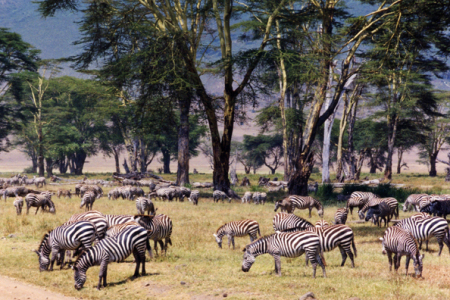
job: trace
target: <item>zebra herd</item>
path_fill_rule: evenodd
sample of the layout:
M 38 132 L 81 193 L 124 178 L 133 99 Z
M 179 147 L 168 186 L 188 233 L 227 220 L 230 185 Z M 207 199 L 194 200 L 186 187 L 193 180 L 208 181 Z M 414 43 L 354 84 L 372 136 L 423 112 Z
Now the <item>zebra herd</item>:
M 45 234 L 36 253 L 39 259 L 39 271 L 53 270 L 54 263 L 60 264 L 60 270 L 65 266 L 65 251 L 74 251 L 78 257 L 72 265 L 74 271 L 75 289 L 81 289 L 86 281 L 86 272 L 91 266 L 100 265 L 100 271 L 98 289 L 107 284 L 107 267 L 109 262 L 120 262 L 133 253 L 136 264 L 135 276 L 139 276 L 139 269 L 142 264 L 142 275 L 145 275 L 145 250 L 149 252 L 150 257 L 153 257 L 152 251 L 149 240 L 154 240 L 154 248 L 157 254 L 157 242 L 166 254 L 168 244 L 172 245 L 171 238 L 173 225 L 171 219 L 165 214 L 153 215 L 105 215 L 98 211 L 91 211 L 73 215 L 68 221 Z

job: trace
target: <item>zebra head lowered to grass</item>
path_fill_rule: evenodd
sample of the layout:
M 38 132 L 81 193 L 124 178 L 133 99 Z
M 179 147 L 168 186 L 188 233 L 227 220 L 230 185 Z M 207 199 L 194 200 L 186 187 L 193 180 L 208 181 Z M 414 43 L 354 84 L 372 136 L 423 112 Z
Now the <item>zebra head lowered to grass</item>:
M 309 196 L 302 196 L 292 195 L 288 197 L 293 208 L 304 209 L 308 209 L 309 211 L 309 215 L 310 219 L 312 217 L 311 212 L 313 208 L 316 208 L 318 214 L 320 218 L 323 218 L 324 211 L 323 210 L 323 205 L 317 200 Z
M 416 211 L 419 212 L 420 210 L 419 204 L 420 204 L 421 199 L 428 199 L 430 196 L 427 194 L 410 194 L 403 205 L 403 212 L 406 212 L 412 208 Z
M 104 239 L 91 248 L 81 254 L 75 262 L 73 266 L 74 271 L 75 289 L 79 290 L 83 287 L 86 281 L 86 273 L 89 268 L 96 265 L 100 265 L 99 281 L 96 289 L 100 289 L 102 282 L 105 288 L 107 284 L 107 271 L 108 263 L 113 262 L 118 262 L 123 260 L 133 253 L 136 264 L 135 272 L 133 277 L 139 276 L 139 268 L 142 263 L 142 275 L 146 275 L 145 266 L 145 253 L 148 243 L 148 235 L 147 230 L 139 226 L 129 227 L 116 236 Z
M 234 237 L 241 237 L 249 235 L 251 242 L 257 238 L 257 234 L 261 236 L 258 222 L 250 219 L 244 219 L 246 220 L 236 221 L 230 222 L 223 225 L 217 229 L 216 233 L 213 234 L 219 247 L 222 248 L 222 238 L 226 235 L 228 239 L 228 245 L 230 248 L 230 243 L 234 244 L 233 245 L 233 249 L 235 249 Z
M 60 260 L 64 261 L 64 256 L 65 250 L 77 250 L 80 246 L 86 249 L 90 248 L 97 235 L 94 224 L 88 221 L 81 221 L 62 225 L 52 230 L 45 234 L 40 244 L 39 249 L 35 251 L 39 258 L 39 268 L 41 272 L 47 270 L 50 264 L 50 271 L 52 271 L 54 263 L 59 253 L 63 256 Z M 64 264 L 62 263 L 60 268 L 63 268 Z M 50 253 L 52 257 L 50 261 Z
M 286 232 L 303 231 L 309 228 L 315 227 L 311 223 L 304 219 L 296 215 L 280 212 L 275 215 L 273 219 L 273 227 L 275 232 Z
M 301 256 L 304 252 L 311 262 L 313 269 L 313 276 L 315 279 L 317 263 L 321 266 L 323 271 L 323 276 L 326 277 L 325 267 L 320 257 L 320 243 L 319 236 L 313 232 L 303 232 L 297 232 L 277 233 L 263 237 L 255 241 L 248 245 L 243 249 L 244 255 L 241 268 L 243 272 L 248 272 L 255 261 L 257 256 L 265 254 L 269 254 L 273 256 L 275 261 L 275 271 L 278 276 L 281 276 L 281 256 L 292 258 Z
M 386 229 L 384 236 L 380 239 L 382 242 L 382 253 L 387 254 L 389 262 L 389 271 L 393 270 L 392 269 L 392 254 L 394 254 L 394 267 L 396 272 L 400 266 L 401 258 L 404 255 L 406 255 L 406 275 L 408 275 L 408 268 L 410 259 L 412 258 L 416 277 L 422 277 L 424 254 L 420 255 L 416 240 L 414 238 L 409 232 L 397 226 L 393 226 Z

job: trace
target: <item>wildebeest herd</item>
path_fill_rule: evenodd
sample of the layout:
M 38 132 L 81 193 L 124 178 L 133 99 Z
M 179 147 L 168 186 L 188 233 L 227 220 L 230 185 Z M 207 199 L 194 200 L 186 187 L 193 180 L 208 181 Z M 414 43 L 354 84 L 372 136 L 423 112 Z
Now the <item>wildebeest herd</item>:
M 306 263 L 311 262 L 315 278 L 317 264 L 322 268 L 323 276 L 326 277 L 324 253 L 339 247 L 342 256 L 341 267 L 349 257 L 353 268 L 357 254 L 354 231 L 346 223 L 348 215 L 353 213 L 353 208 L 358 207 L 358 217 L 380 226 L 393 221 L 394 225 L 388 228 L 381 239 L 382 253 L 388 256 L 390 271 L 393 261 L 396 272 L 400 266 L 401 257 L 406 255 L 406 274 L 408 274 L 409 260 L 413 260 L 414 270 L 417 277 L 422 275 L 424 254 L 420 254 L 422 242 L 426 242 L 427 251 L 429 238 L 436 237 L 439 245 L 439 256 L 445 242 L 450 252 L 448 224 L 445 218 L 450 212 L 450 196 L 419 194 L 410 195 L 403 206 L 403 211 L 413 208 L 418 212 L 411 217 L 399 220 L 398 200 L 391 198 L 380 198 L 370 192 L 353 192 L 347 200 L 345 207 L 337 209 L 332 225 L 322 219 L 314 224 L 294 214 L 295 209 L 308 209 L 310 219 L 315 208 L 319 217 L 323 218 L 324 206 L 313 197 L 292 195 L 280 200 L 275 201 L 275 212 L 280 208 L 282 212 L 276 213 L 272 220 L 274 233 L 261 237 L 258 221 L 248 219 L 229 222 L 219 227 L 214 234 L 217 243 L 222 249 L 222 238 L 227 236 L 229 245 L 235 246 L 234 238 L 250 235 L 250 243 L 243 249 L 244 255 L 241 269 L 245 272 L 249 271 L 257 256 L 268 253 L 274 257 L 276 274 L 281 275 L 281 257 L 297 257 L 305 254 Z M 36 251 L 39 259 L 39 269 L 52 271 L 55 262 L 63 269 L 67 260 L 74 271 L 75 289 L 81 289 L 86 281 L 86 272 L 91 266 L 100 265 L 98 288 L 107 284 L 107 270 L 109 262 L 120 262 L 133 253 L 136 264 L 134 275 L 145 274 L 146 251 L 153 258 L 153 254 L 149 239 L 154 241 L 153 247 L 157 254 L 159 244 L 162 252 L 166 253 L 169 243 L 171 246 L 172 221 L 166 214 L 156 214 L 155 200 L 166 201 L 182 201 L 186 198 L 195 205 L 199 203 L 200 191 L 177 186 L 170 182 L 162 181 L 156 184 L 151 180 L 123 180 L 120 186 L 112 187 L 107 196 L 109 200 L 125 199 L 135 201 L 137 214 L 133 215 L 108 215 L 93 209 L 94 202 L 103 196 L 102 186 L 113 186 L 110 181 L 84 179 L 75 186 L 75 191 L 59 189 L 55 195 L 71 198 L 74 194 L 81 199 L 80 209 L 85 208 L 85 212 L 75 214 L 64 223 L 45 234 Z M 18 176 L 12 178 L 0 178 L 0 183 L 3 187 L 0 192 L 6 202 L 6 197 L 16 197 L 13 203 L 19 216 L 22 212 L 22 207 L 26 203 L 28 215 L 30 207 L 37 207 L 36 214 L 40 208 L 44 212 L 57 213 L 52 198 L 54 192 L 28 189 L 27 185 L 34 184 L 38 189 L 46 186 L 45 178 L 29 178 Z M 242 203 L 266 204 L 267 194 L 263 192 L 246 192 L 242 198 Z M 214 202 L 221 200 L 231 202 L 231 198 L 226 193 L 217 190 L 212 193 Z M 147 194 L 143 188 L 149 188 Z

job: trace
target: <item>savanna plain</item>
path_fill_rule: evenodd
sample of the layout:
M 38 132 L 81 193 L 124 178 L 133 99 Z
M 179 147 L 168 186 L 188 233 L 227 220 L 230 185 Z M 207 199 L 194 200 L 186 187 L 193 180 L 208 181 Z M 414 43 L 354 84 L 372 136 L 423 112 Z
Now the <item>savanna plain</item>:
M 274 259 L 269 255 L 258 256 L 249 273 L 241 272 L 242 248 L 250 242 L 249 237 L 236 238 L 236 249 L 228 248 L 226 238 L 220 250 L 213 236 L 217 228 L 226 222 L 248 218 L 258 221 L 263 235 L 273 234 L 272 220 L 275 213 L 273 203 L 269 202 L 264 205 L 243 204 L 236 200 L 229 203 L 213 203 L 211 189 L 202 189 L 198 207 L 188 202 L 169 202 L 155 201 L 157 212 L 168 215 L 173 221 L 172 245 L 166 255 L 160 255 L 151 260 L 147 257 L 147 275 L 132 280 L 135 265 L 131 255 L 124 263 L 111 263 L 108 268 L 108 286 L 99 291 L 95 288 L 98 281 L 99 267 L 89 268 L 85 287 L 79 291 L 74 289 L 73 271 L 67 267 L 61 270 L 57 266 L 53 272 L 39 272 L 37 255 L 31 251 L 37 248 L 44 233 L 64 223 L 72 214 L 84 211 L 79 209 L 80 198 L 74 196 L 70 199 L 53 197 L 57 214 L 43 213 L 34 214 L 35 208 L 31 208 L 28 216 L 25 207 L 22 215 L 17 217 L 12 198 L 0 202 L 0 247 L 1 253 L 0 274 L 81 299 L 217 299 L 226 297 L 230 299 L 295 299 L 311 290 L 318 299 L 348 299 L 352 297 L 363 299 L 448 299 L 450 291 L 450 277 L 447 272 L 450 265 L 449 249 L 445 246 L 441 256 L 437 256 L 438 245 L 434 238 L 430 243 L 430 251 L 425 253 L 423 279 L 417 279 L 405 275 L 405 257 L 398 274 L 388 271 L 388 258 L 381 254 L 381 243 L 379 239 L 386 228 L 379 228 L 369 223 L 354 223 L 358 218 L 356 212 L 348 218 L 347 225 L 353 229 L 358 253 L 355 259 L 356 268 L 351 268 L 349 258 L 342 268 L 339 249 L 325 253 L 327 278 L 323 278 L 319 267 L 316 280 L 312 278 L 312 268 L 305 266 L 304 256 L 293 259 L 282 258 L 282 277 L 274 275 Z M 103 197 L 95 201 L 93 209 L 106 214 L 136 214 L 135 201 L 121 200 L 113 201 Z M 447 189 L 438 184 L 445 182 L 441 176 L 426 183 L 420 174 L 396 176 L 395 181 L 419 186 L 425 184 L 444 193 Z M 324 219 L 331 223 L 336 209 L 345 205 L 332 199 L 321 199 L 325 204 Z M 312 223 L 320 219 L 314 209 L 312 218 L 308 218 L 308 210 L 294 212 Z M 74 184 L 48 185 L 45 189 L 55 191 L 59 188 L 74 190 Z M 265 191 L 261 187 L 239 188 L 235 190 L 240 196 L 246 191 Z M 211 180 L 210 175 L 193 175 L 190 182 Z M 89 178 L 111 178 L 108 174 L 98 175 L 90 174 Z M 402 212 L 400 204 L 400 218 L 409 217 L 413 212 Z M 277 194 L 269 200 L 281 198 L 284 194 Z M 249 176 L 254 185 L 258 177 Z M 103 187 L 105 196 L 111 188 Z M 173 181 L 172 174 L 164 178 Z M 408 270 L 413 273 L 412 261 Z

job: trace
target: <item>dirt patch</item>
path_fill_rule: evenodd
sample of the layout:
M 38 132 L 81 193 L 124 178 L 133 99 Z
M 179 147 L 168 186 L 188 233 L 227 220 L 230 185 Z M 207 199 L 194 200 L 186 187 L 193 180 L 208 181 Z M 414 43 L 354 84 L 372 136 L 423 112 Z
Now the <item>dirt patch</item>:
M 38 300 L 76 300 L 76 298 L 71 297 L 67 297 L 61 294 L 55 292 L 49 291 L 47 289 L 39 287 L 18 281 L 18 280 L 3 276 L 0 276 L 0 298 L 3 300 L 25 300 L 29 299 Z

